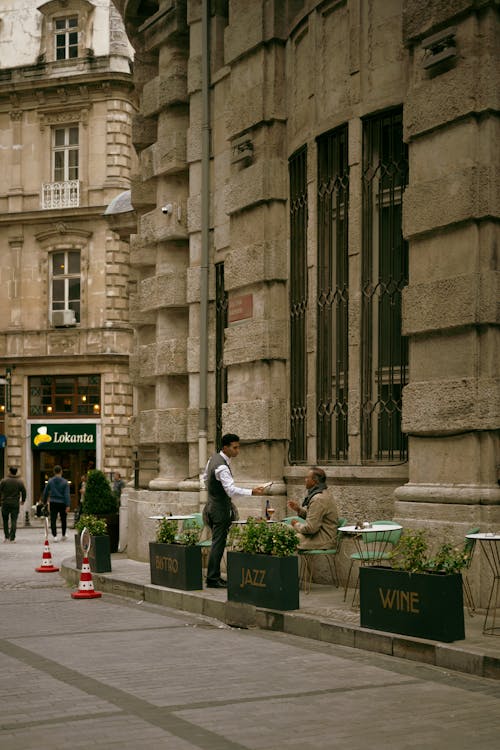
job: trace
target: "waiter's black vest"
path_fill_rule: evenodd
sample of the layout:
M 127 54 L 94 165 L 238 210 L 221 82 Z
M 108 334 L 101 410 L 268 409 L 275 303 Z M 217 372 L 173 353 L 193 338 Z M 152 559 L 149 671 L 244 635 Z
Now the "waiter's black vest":
M 208 499 L 209 503 L 212 503 L 229 505 L 231 501 L 229 497 L 226 493 L 220 481 L 216 479 L 215 470 L 222 465 L 226 465 L 231 472 L 230 467 L 219 453 L 213 455 L 209 461 L 207 469 L 207 481 Z

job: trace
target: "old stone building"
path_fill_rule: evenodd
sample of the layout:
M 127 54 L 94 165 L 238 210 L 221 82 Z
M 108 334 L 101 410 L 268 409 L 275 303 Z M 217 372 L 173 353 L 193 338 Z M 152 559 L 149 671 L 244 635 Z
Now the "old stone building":
M 109 0 L 54 0 L 33 2 L 26 0 L 5 0 L 0 5 L 0 329 L 0 432 L 2 436 L 2 471 L 9 463 L 18 465 L 27 484 L 30 502 L 36 501 L 55 463 L 60 463 L 71 484 L 72 505 L 76 504 L 80 477 L 90 466 L 130 474 L 132 462 L 128 427 L 132 409 L 132 392 L 127 368 L 132 337 L 129 321 L 129 247 L 109 227 L 103 215 L 110 203 L 130 187 L 130 172 L 135 153 L 131 144 L 131 116 L 133 108 L 132 53 L 119 13 Z
M 237 466 L 238 483 L 273 479 L 274 501 L 282 514 L 287 496 L 300 497 L 305 465 L 318 463 L 326 470 L 342 516 L 352 519 L 397 518 L 407 525 L 428 526 L 436 536 L 460 539 L 472 524 L 488 529 L 500 524 L 499 460 L 498 177 L 499 8 L 494 0 L 253 0 L 115 0 L 136 53 L 134 75 L 141 106 L 132 126 L 141 169 L 132 186 L 132 203 L 139 219 L 131 241 L 131 263 L 139 275 L 137 325 L 132 370 L 136 399 L 133 439 L 141 451 L 158 447 L 158 466 L 140 475 L 144 489 L 129 495 L 129 514 L 136 532 L 129 542 L 129 553 L 144 559 L 152 528 L 146 519 L 153 509 L 197 508 L 199 471 L 222 432 L 237 431 L 244 445 Z

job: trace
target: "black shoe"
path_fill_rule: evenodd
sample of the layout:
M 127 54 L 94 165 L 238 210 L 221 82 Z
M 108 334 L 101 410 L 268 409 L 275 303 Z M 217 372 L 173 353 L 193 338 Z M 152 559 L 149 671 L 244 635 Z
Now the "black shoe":
M 227 588 L 227 584 L 224 580 L 220 579 L 219 580 L 213 581 L 207 581 L 206 586 L 207 584 L 207 588 Z

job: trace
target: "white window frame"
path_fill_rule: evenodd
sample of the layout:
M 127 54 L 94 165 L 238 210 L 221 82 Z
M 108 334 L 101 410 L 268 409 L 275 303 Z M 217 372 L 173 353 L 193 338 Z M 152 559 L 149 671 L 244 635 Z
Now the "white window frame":
M 79 176 L 80 136 L 78 123 L 62 127 L 53 127 L 52 132 L 52 178 L 53 182 L 64 182 L 78 180 Z M 56 177 L 56 160 L 56 155 L 62 153 L 63 155 L 63 174 L 62 179 Z M 76 173 L 70 175 L 70 170 L 75 168 L 70 162 L 70 154 L 75 151 L 77 155 L 76 164 Z M 71 143 L 71 131 L 76 131 L 77 135 L 77 143 Z M 57 145 L 57 133 L 64 133 L 62 144 Z
M 73 309 L 75 313 L 77 324 L 81 319 L 81 309 L 82 263 L 82 257 L 80 249 L 68 248 L 66 249 L 59 249 L 55 250 L 49 254 L 49 262 L 50 314 L 51 318 L 54 311 L 65 309 Z M 69 300 L 70 281 L 78 278 L 80 285 L 80 292 L 78 300 L 78 309 L 74 310 L 74 307 L 69 306 L 77 300 Z M 64 281 L 64 298 L 62 307 L 60 307 L 61 300 L 54 301 L 54 281 Z M 54 256 L 57 254 L 64 254 L 64 271 L 60 274 L 54 274 Z M 79 272 L 69 273 L 69 253 L 76 253 L 79 257 Z M 53 306 L 57 303 L 57 307 Z
M 80 29 L 79 25 L 80 21 L 79 16 L 74 14 L 66 16 L 54 18 L 53 22 L 54 40 L 54 60 L 59 62 L 63 60 L 74 60 L 79 57 L 80 34 Z M 76 44 L 70 41 L 70 35 L 76 33 Z M 64 46 L 58 46 L 58 39 L 64 39 Z M 64 57 L 58 57 L 58 50 L 64 50 Z M 64 22 L 64 28 L 57 28 L 58 24 Z M 70 26 L 69 22 L 76 20 L 76 25 Z M 76 54 L 70 54 L 72 50 L 76 50 Z

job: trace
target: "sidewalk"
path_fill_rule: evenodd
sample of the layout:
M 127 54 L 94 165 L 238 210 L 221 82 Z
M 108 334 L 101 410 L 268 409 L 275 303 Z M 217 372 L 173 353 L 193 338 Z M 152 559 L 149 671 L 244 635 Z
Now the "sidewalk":
M 500 637 L 482 634 L 484 612 L 479 611 L 473 618 L 465 611 L 466 639 L 449 644 L 366 629 L 359 626 L 359 610 L 351 609 L 352 589 L 344 603 L 342 589 L 333 586 L 313 585 L 309 594 L 300 591 L 300 609 L 288 612 L 258 608 L 227 601 L 226 591 L 222 589 L 205 589 L 201 591 L 187 592 L 151 585 L 149 564 L 128 559 L 123 552 L 112 555 L 112 573 L 92 574 L 95 589 L 101 591 L 207 616 L 237 627 L 248 628 L 255 627 L 283 632 L 322 641 L 395 656 L 483 677 L 500 679 Z M 73 557 L 62 561 L 61 574 L 70 585 L 78 587 L 80 572 Z

